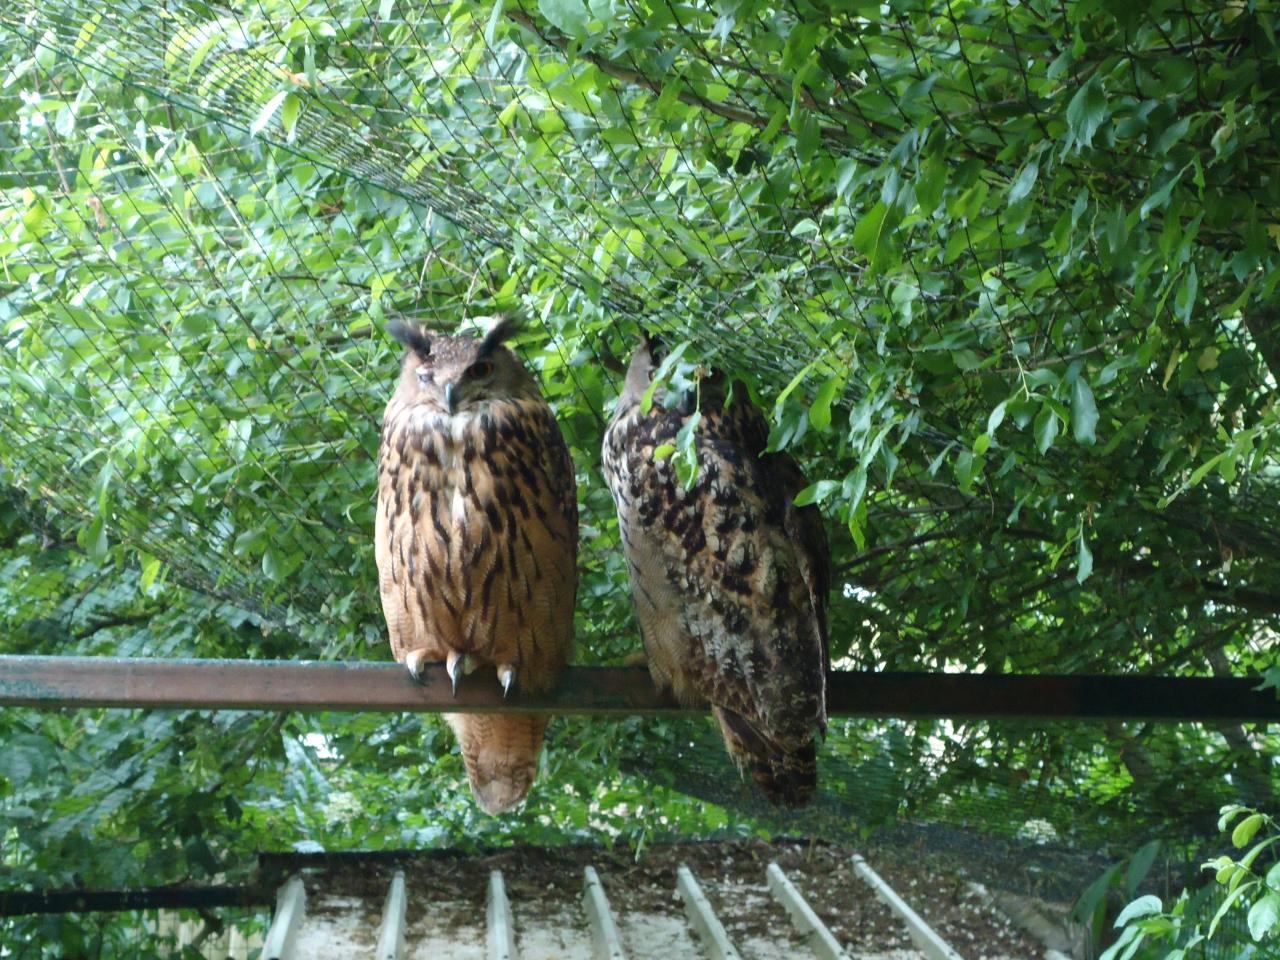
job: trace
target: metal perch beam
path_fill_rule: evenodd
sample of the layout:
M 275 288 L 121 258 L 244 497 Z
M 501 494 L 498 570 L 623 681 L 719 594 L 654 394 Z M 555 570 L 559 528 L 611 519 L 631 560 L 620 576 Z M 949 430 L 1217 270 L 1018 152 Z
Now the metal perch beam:
M 529 697 L 516 688 L 507 699 L 490 670 L 461 678 L 455 697 L 443 665 L 429 665 L 420 684 L 399 664 L 363 662 L 213 660 L 28 656 L 0 656 L 0 707 L 195 709 L 406 712 L 520 712 L 619 716 L 637 714 L 670 715 L 694 711 L 655 690 L 644 668 L 576 667 L 567 670 L 559 687 L 544 695 Z M 837 672 L 829 675 L 828 712 L 834 716 L 925 718 L 1128 719 L 1195 721 L 1280 722 L 1280 701 L 1273 690 L 1258 690 L 1258 679 L 1075 675 L 1014 675 L 931 673 Z

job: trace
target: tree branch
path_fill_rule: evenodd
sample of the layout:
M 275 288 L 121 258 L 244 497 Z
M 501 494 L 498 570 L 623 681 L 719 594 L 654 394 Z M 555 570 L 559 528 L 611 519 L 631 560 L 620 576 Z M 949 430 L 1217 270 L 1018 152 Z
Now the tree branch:
M 680 101 L 734 121 L 748 124 L 763 129 L 769 125 L 770 118 L 746 109 L 708 99 L 686 88 L 677 95 Z M 635 69 L 622 66 L 597 54 L 579 51 L 576 55 L 590 63 L 605 74 L 633 85 L 645 87 L 656 93 L 662 93 L 664 83 L 662 79 L 651 77 Z M 529 30 L 544 42 L 565 53 L 570 45 L 569 39 L 541 26 L 526 12 L 518 8 L 504 10 L 506 17 Z M 820 126 L 821 137 L 843 144 L 852 144 L 852 139 L 844 130 L 830 126 Z M 789 125 L 785 120 L 780 129 L 791 132 Z
M 83 640 L 102 630 L 144 622 L 150 619 L 155 615 L 154 611 L 129 614 L 119 614 L 108 617 L 89 625 L 72 635 L 77 640 Z

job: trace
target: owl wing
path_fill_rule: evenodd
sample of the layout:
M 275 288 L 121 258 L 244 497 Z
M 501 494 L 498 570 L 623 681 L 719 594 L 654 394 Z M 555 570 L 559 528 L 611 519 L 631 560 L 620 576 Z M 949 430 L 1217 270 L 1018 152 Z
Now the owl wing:
M 830 672 L 829 638 L 827 612 L 832 579 L 829 544 L 819 508 L 812 505 L 797 507 L 794 502 L 795 498 L 808 484 L 795 460 L 785 453 L 765 454 L 762 459 L 766 469 L 773 473 L 779 488 L 784 493 L 786 502 L 785 527 L 795 548 L 810 595 L 810 599 L 821 640 L 824 674 Z M 821 726 L 825 729 L 825 705 Z
M 493 521 L 495 554 L 500 554 L 499 586 L 488 591 L 479 583 L 474 593 L 483 600 L 492 595 L 491 646 L 484 651 L 485 660 L 517 663 L 520 687 L 528 692 L 545 692 L 555 685 L 571 651 L 577 582 L 576 556 L 578 540 L 576 481 L 572 460 L 552 411 L 543 401 L 522 403 L 512 415 L 498 418 L 495 443 L 489 448 L 488 461 L 491 489 L 481 492 L 481 511 Z
M 519 688 L 539 694 L 556 685 L 571 652 L 577 580 L 576 557 L 578 538 L 576 484 L 573 462 L 553 414 L 546 402 L 522 402 L 510 416 L 497 417 L 496 442 L 486 447 L 487 482 L 477 481 L 482 513 L 492 522 L 492 556 L 472 568 L 475 585 L 471 595 L 493 640 L 481 653 L 487 662 L 515 664 Z M 457 734 L 474 795 L 484 811 L 497 814 L 514 806 L 528 793 L 536 773 L 548 716 L 519 714 L 466 714 L 447 717 Z M 497 583 L 486 591 L 485 585 L 492 577 Z
M 393 398 L 387 409 L 380 442 L 377 504 L 375 523 L 375 556 L 379 577 L 379 592 L 393 654 L 402 663 L 407 653 L 415 649 L 425 649 L 429 661 L 444 661 L 448 650 L 440 635 L 424 628 L 425 611 L 418 606 L 418 581 L 425 573 L 416 527 L 424 515 L 422 499 L 413 500 L 417 493 L 407 481 L 413 471 L 405 461 L 409 454 L 406 434 L 396 429 L 399 406 Z

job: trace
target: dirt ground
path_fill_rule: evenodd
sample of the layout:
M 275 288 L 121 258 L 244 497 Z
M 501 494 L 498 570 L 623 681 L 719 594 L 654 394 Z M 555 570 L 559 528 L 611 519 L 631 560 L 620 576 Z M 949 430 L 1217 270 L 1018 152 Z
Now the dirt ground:
M 374 926 L 394 868 L 406 871 L 410 956 L 482 956 L 486 886 L 491 869 L 502 871 L 524 958 L 589 959 L 589 940 L 580 905 L 583 867 L 592 864 L 599 873 L 627 948 L 634 958 L 697 955 L 675 893 L 677 866 L 690 867 L 736 946 L 750 960 L 773 960 L 810 954 L 767 889 L 765 868 L 776 861 L 841 943 L 856 957 L 902 960 L 916 956 L 904 926 L 851 869 L 852 846 L 817 843 L 742 841 L 653 844 L 635 857 L 629 849 L 588 846 L 553 848 L 517 847 L 470 855 L 447 850 L 407 855 L 398 862 L 381 855 L 377 864 L 344 858 L 307 872 L 309 911 L 318 925 L 335 921 L 325 916 L 326 904 L 339 904 Z M 998 960 L 1039 957 L 1043 949 L 969 892 L 963 877 L 896 860 L 891 851 L 871 850 L 864 853 L 871 866 L 967 960 Z M 442 944 L 455 941 L 457 949 L 444 954 Z

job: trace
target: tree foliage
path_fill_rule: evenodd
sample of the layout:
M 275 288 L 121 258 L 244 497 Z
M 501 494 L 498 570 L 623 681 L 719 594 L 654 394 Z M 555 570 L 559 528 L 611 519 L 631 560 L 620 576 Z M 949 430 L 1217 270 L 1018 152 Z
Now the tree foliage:
M 1214 872 L 1213 883 L 1192 894 L 1184 890 L 1166 911 L 1161 898 L 1151 893 L 1132 900 L 1115 919 L 1115 927 L 1122 931 L 1099 960 L 1184 960 L 1186 956 L 1212 949 L 1216 955 L 1250 958 L 1265 956 L 1280 922 L 1280 863 L 1270 851 L 1280 839 L 1274 817 L 1234 804 L 1223 808 L 1217 825 L 1225 834 L 1230 827 L 1231 846 L 1238 850 L 1249 847 L 1238 860 L 1224 853 L 1201 865 L 1202 870 Z
M 829 523 L 841 590 L 833 599 L 833 655 L 865 668 L 1249 674 L 1273 666 L 1280 589 L 1275 386 L 1280 367 L 1275 15 L 1263 4 L 817 2 L 681 4 L 637 0 L 414 4 L 399 0 L 239 0 L 229 4 L 19 0 L 0 11 L 0 426 L 0 463 L 8 493 L 0 606 L 9 652 L 281 657 L 384 656 L 371 553 L 375 436 L 397 355 L 380 330 L 393 315 L 452 329 L 470 318 L 518 307 L 531 321 L 518 344 L 556 408 L 577 464 L 583 524 L 579 660 L 617 659 L 635 644 L 611 503 L 598 472 L 599 435 L 633 336 L 642 326 L 686 346 L 682 361 L 728 368 L 772 414 L 772 445 L 800 456 Z M 342 845 L 426 844 L 449 838 L 586 836 L 598 828 L 717 830 L 729 815 L 623 774 L 619 757 L 662 750 L 668 730 L 644 723 L 568 723 L 532 804 L 508 823 L 477 819 L 458 787 L 458 758 L 433 720 L 402 718 L 9 713 L 2 783 L 19 882 L 165 881 L 229 870 L 243 852 L 285 840 Z M 1242 728 L 917 728 L 905 735 L 852 725 L 828 748 L 856 765 L 893 757 L 879 817 L 904 812 L 908 783 L 932 800 L 1017 803 L 1046 790 L 1064 837 L 1083 814 L 1204 828 L 1222 802 L 1274 800 L 1274 737 Z

